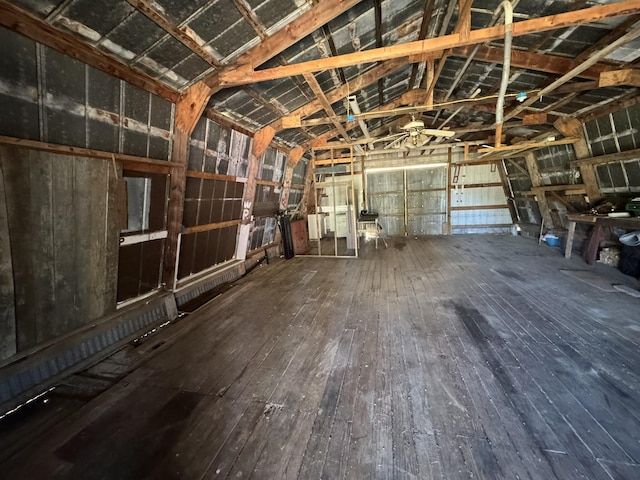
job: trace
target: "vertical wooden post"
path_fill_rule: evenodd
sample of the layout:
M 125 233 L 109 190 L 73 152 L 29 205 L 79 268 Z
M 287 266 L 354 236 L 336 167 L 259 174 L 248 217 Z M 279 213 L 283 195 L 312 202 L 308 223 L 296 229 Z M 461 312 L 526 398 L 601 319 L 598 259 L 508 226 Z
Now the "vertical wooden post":
M 542 186 L 542 179 L 534 153 L 527 153 L 524 158 L 531 181 L 533 187 L 538 187 Z M 544 223 L 550 228 L 554 228 L 554 225 L 548 204 L 545 192 L 540 190 L 536 197 L 543 220 L 544 218 Z
M 300 209 L 304 216 L 306 216 L 308 212 L 308 208 L 309 196 L 311 189 L 311 185 L 313 180 L 314 162 L 315 155 L 312 150 L 312 160 L 308 163 L 306 172 L 305 177 L 303 197 L 302 197 Z M 316 207 L 316 214 L 318 213 Z
M 447 166 L 446 185 L 447 191 L 446 218 L 446 222 L 444 228 L 443 235 L 452 235 L 451 218 L 451 211 L 452 189 L 452 173 L 451 171 L 453 167 L 452 163 L 452 156 L 453 154 L 451 146 L 447 149 L 448 155 Z
M 582 124 L 578 119 L 560 119 L 554 123 L 554 127 L 562 134 L 566 137 L 574 137 L 580 139 L 573 145 L 577 160 L 590 157 L 588 145 L 584 135 Z M 588 203 L 593 204 L 602 196 L 598 184 L 594 165 L 584 164 L 579 166 L 582 179 L 588 198 Z
M 496 166 L 498 170 L 507 202 L 512 220 L 515 225 L 519 222 L 519 217 L 513 198 L 513 193 L 510 182 L 507 172 L 505 160 L 503 159 Z
M 179 165 L 171 168 L 167 220 L 167 237 L 165 245 L 163 268 L 163 287 L 172 289 L 178 255 L 178 239 L 182 229 L 185 185 L 190 136 L 203 112 L 211 92 L 207 86 L 200 82 L 189 89 L 184 97 L 176 104 L 172 155 L 171 160 Z
M 244 191 L 242 210 L 242 220 L 239 229 L 239 234 L 236 252 L 236 259 L 244 260 L 248 250 L 254 203 L 257 186 L 257 181 L 260 163 L 261 158 L 267 149 L 276 132 L 272 127 L 267 126 L 257 132 L 254 136 L 247 174 L 247 180 Z
M 280 206 L 280 210 L 286 210 L 288 205 L 288 200 L 293 176 L 293 172 L 298 162 L 301 158 L 304 152 L 303 147 L 297 147 L 290 151 L 287 160 L 285 173 L 283 181 L 283 190 L 281 195 Z
M 427 64 L 426 83 L 428 89 L 429 87 L 428 94 L 426 100 L 426 104 L 429 109 L 433 109 L 434 90 L 431 86 L 434 80 L 435 72 L 434 63 L 434 59 L 427 60 Z

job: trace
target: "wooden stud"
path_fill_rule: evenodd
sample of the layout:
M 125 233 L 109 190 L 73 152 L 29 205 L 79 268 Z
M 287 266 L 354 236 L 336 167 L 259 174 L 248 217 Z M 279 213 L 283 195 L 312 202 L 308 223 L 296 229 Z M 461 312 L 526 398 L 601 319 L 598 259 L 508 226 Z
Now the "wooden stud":
M 165 242 L 162 279 L 164 288 L 171 288 L 173 285 L 178 255 L 178 237 L 182 230 L 183 213 L 184 205 L 184 196 L 186 181 L 186 170 L 188 146 L 190 135 L 191 133 L 175 129 L 174 136 L 172 155 L 173 160 L 180 164 L 182 168 L 174 168 L 170 175 L 169 184 L 170 182 L 167 215 L 167 237 Z
M 230 221 L 201 225 L 185 228 L 183 232 L 184 235 L 189 234 L 209 231 L 219 229 L 225 228 L 241 224 L 241 220 L 232 220 Z
M 157 160 L 129 155 L 102 151 L 91 149 L 62 145 L 5 136 L 0 136 L 0 144 L 14 146 L 34 150 L 86 158 L 91 158 L 109 161 L 116 160 L 126 169 L 149 172 L 164 173 L 169 173 L 172 168 L 182 168 L 183 166 L 174 162 L 162 160 Z
M 200 171 L 187 170 L 186 177 L 191 178 L 198 178 L 215 180 L 230 181 L 234 182 L 238 181 L 238 177 L 226 175 L 212 173 Z

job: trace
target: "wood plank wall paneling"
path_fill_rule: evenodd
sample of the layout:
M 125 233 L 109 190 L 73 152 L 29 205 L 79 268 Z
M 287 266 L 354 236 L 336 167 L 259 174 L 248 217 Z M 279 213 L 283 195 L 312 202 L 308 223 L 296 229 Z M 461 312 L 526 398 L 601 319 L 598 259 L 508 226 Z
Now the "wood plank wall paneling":
M 10 237 L 15 286 L 15 310 L 18 352 L 59 336 L 89 323 L 115 309 L 118 247 L 118 229 L 115 200 L 116 171 L 113 164 L 82 158 L 9 147 L 0 147 L 0 162 L 4 175 L 6 190 L 7 227 Z
M 15 313 L 14 286 L 10 239 L 8 233 L 8 217 L 4 177 L 2 168 L 0 168 L 0 333 L 0 360 L 10 357 L 16 353 L 16 336 Z

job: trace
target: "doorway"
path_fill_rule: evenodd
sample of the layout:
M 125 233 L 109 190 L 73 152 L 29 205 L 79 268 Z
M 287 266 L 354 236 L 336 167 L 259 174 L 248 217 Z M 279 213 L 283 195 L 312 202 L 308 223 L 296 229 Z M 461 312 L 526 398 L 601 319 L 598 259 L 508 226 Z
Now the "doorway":
M 434 168 L 427 165 L 416 168 L 407 168 L 395 170 L 367 171 L 367 194 L 368 210 L 379 214 L 379 221 L 385 236 L 408 236 L 441 235 L 445 233 L 445 226 L 447 219 L 447 166 L 440 166 Z

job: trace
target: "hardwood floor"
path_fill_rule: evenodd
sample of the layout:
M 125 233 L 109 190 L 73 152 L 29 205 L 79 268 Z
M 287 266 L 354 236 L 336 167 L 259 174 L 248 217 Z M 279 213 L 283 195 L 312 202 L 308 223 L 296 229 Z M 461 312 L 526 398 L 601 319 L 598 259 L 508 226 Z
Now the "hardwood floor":
M 607 266 L 588 267 L 580 258 L 564 259 L 560 251 L 523 238 L 504 236 L 458 236 L 415 239 L 389 239 L 389 249 L 367 247 L 359 259 L 296 258 L 260 267 L 220 297 L 153 339 L 152 356 L 109 390 L 85 404 L 50 431 L 0 464 L 3 478 L 261 478 L 339 478 L 636 479 L 640 477 L 640 299 L 606 288 L 615 282 L 638 288 L 638 282 Z M 567 275 L 560 270 L 583 270 L 589 274 Z

